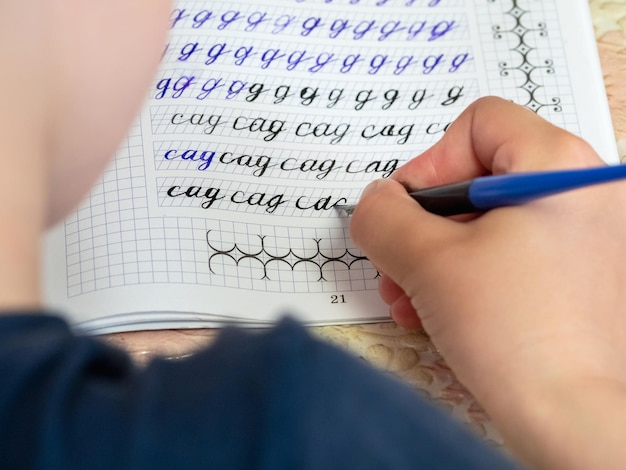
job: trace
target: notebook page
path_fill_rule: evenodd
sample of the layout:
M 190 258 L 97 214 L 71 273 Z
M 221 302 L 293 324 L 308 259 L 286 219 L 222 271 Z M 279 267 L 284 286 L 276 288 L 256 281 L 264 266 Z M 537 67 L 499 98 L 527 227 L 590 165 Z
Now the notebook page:
M 146 328 L 214 326 L 225 321 L 262 324 L 288 312 L 309 323 L 348 323 L 386 318 L 386 309 L 376 294 L 377 272 L 349 240 L 348 221 L 334 206 L 357 201 L 362 188 L 372 179 L 388 177 L 393 170 L 434 143 L 459 113 L 479 96 L 495 94 L 515 101 L 590 141 L 609 162 L 617 157 L 586 1 L 448 0 L 303 0 L 211 2 L 180 0 L 172 14 L 170 38 L 146 105 L 108 170 L 82 206 L 49 237 L 46 287 L 51 304 L 67 311 L 79 330 L 102 332 Z

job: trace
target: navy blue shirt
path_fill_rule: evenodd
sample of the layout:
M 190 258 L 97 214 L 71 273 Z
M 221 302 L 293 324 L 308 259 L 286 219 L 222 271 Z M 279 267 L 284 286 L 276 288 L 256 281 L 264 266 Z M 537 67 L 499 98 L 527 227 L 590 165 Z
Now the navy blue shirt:
M 0 316 L 0 469 L 169 469 L 423 469 L 511 469 L 513 464 L 443 412 L 422 400 L 408 386 L 378 371 L 361 360 L 312 336 L 295 321 L 286 319 L 270 330 L 255 333 L 227 327 L 212 346 L 182 361 L 153 360 L 146 368 L 135 366 L 126 353 L 92 338 L 75 336 L 60 317 L 35 313 L 26 315 Z

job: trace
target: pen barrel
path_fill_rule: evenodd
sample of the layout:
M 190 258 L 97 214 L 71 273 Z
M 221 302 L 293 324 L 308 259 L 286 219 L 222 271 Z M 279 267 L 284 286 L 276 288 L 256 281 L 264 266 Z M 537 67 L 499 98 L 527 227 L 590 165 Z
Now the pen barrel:
M 532 200 L 596 184 L 605 183 L 626 178 L 626 165 L 609 166 L 545 172 L 523 173 L 514 173 L 502 175 L 476 178 L 471 186 L 468 197 L 478 209 L 484 211 L 499 207 L 522 204 Z
M 471 201 L 469 197 L 469 188 L 472 181 L 464 181 L 435 187 L 418 190 L 410 193 L 410 196 L 415 200 L 427 211 L 437 215 L 446 216 L 456 215 L 466 213 L 472 213 L 478 210 Z

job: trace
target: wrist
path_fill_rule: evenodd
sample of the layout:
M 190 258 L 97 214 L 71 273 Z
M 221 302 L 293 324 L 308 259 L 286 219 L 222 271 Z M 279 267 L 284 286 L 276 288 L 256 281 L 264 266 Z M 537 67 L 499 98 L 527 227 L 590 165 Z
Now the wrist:
M 523 382 L 516 386 L 514 394 L 503 393 L 496 405 L 492 405 L 490 412 L 494 421 L 502 433 L 508 447 L 524 462 L 534 468 L 571 469 L 619 468 L 626 459 L 626 447 L 622 442 L 623 431 L 626 427 L 626 415 L 622 412 L 626 407 L 626 384 L 622 381 L 611 378 L 589 375 L 566 379 L 562 377 L 541 384 L 529 382 L 527 387 Z

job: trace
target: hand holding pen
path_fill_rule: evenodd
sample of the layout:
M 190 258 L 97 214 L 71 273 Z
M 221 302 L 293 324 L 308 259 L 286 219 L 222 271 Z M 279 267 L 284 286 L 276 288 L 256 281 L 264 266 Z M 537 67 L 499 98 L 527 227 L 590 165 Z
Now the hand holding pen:
M 626 178 L 626 165 L 615 165 L 576 169 L 521 173 L 479 177 L 465 181 L 426 188 L 409 192 L 409 196 L 430 213 L 445 216 L 482 212 L 497 208 L 518 205 L 537 199 L 592 185 L 617 181 Z M 355 204 L 336 207 L 349 215 L 354 212 Z
M 393 318 L 404 327 L 423 327 L 448 364 L 489 413 L 512 449 L 536 468 L 549 468 L 556 462 L 569 462 L 574 451 L 580 468 L 594 468 L 593 463 L 607 459 L 626 462 L 626 455 L 598 455 L 602 448 L 621 453 L 622 445 L 598 447 L 593 442 L 615 440 L 626 421 L 614 412 L 626 408 L 626 214 L 626 183 L 597 184 L 549 197 L 544 196 L 499 211 L 471 203 L 485 214 L 462 221 L 429 213 L 409 195 L 406 188 L 430 188 L 495 174 L 509 181 L 513 175 L 580 169 L 583 173 L 605 165 L 588 144 L 525 109 L 503 100 L 488 97 L 473 104 L 457 119 L 437 144 L 396 171 L 388 180 L 378 180 L 366 188 L 351 218 L 351 237 L 381 273 L 379 291 Z M 592 422 L 603 423 L 597 428 L 583 425 Z M 568 442 L 582 443 L 573 449 Z

